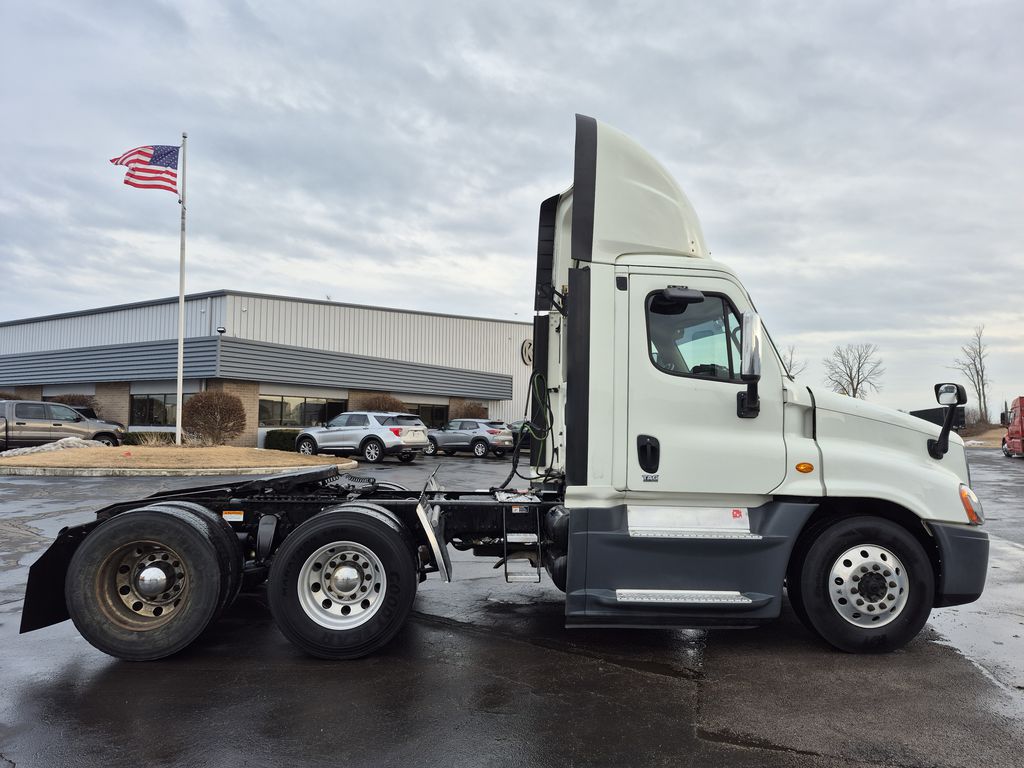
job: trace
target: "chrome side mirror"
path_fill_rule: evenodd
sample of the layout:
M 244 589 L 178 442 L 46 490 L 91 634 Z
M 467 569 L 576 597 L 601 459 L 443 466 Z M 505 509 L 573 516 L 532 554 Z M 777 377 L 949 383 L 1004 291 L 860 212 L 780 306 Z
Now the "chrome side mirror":
M 948 438 L 958 406 L 963 405 L 967 402 L 966 390 L 962 385 L 953 383 L 940 383 L 935 385 L 934 390 L 936 399 L 939 404 L 947 407 L 947 414 L 937 439 L 928 439 L 927 444 L 928 452 L 933 458 L 941 460 L 948 451 Z
M 758 383 L 761 378 L 763 338 L 763 329 L 760 318 L 755 312 L 744 312 L 742 318 L 742 337 L 740 379 L 747 383 L 746 391 L 737 392 L 737 417 L 742 418 L 756 418 L 759 413 Z

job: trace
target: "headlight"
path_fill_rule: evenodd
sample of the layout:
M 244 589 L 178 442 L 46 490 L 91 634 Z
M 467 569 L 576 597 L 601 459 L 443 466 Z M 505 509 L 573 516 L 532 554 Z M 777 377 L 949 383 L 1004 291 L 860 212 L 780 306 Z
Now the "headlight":
M 960 498 L 970 523 L 976 525 L 982 525 L 984 521 L 982 504 L 976 495 L 967 485 L 961 484 L 959 488 L 959 492 Z

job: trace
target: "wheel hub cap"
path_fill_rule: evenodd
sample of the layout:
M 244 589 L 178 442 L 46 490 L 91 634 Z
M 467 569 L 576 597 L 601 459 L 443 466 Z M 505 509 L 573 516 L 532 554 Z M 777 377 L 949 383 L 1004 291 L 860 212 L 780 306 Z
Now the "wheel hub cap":
M 300 569 L 297 584 L 299 604 L 308 617 L 321 626 L 334 630 L 346 630 L 355 628 L 370 620 L 382 606 L 387 587 L 387 577 L 382 561 L 371 549 L 357 542 L 338 541 L 320 547 L 310 555 Z
M 136 590 L 143 596 L 149 598 L 154 598 L 166 591 L 170 583 L 170 578 L 163 568 L 155 565 L 151 565 L 142 569 L 136 577 Z
M 861 545 L 847 550 L 838 557 L 830 570 L 828 587 L 833 607 L 846 621 L 859 627 L 877 627 L 886 625 L 895 619 L 906 606 L 909 596 L 909 582 L 905 568 L 896 555 L 886 548 L 875 545 Z

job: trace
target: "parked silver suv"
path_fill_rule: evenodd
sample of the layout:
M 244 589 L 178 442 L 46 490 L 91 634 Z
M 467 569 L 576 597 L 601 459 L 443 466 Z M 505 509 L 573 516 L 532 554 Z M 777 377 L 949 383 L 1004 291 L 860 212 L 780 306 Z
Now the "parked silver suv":
M 300 454 L 310 455 L 325 453 L 345 455 L 356 454 L 369 463 L 379 463 L 385 455 L 396 455 L 404 463 L 412 462 L 419 451 L 425 450 L 428 445 L 427 428 L 417 415 L 404 413 L 355 411 L 340 414 L 323 426 L 304 429 L 296 438 L 296 449 Z
M 440 429 L 430 430 L 428 434 L 429 445 L 423 449 L 424 455 L 433 456 L 440 450 L 447 455 L 453 455 L 460 450 L 468 450 L 478 457 L 485 457 L 490 451 L 496 456 L 502 456 L 513 447 L 514 436 L 504 422 L 484 419 L 454 419 Z

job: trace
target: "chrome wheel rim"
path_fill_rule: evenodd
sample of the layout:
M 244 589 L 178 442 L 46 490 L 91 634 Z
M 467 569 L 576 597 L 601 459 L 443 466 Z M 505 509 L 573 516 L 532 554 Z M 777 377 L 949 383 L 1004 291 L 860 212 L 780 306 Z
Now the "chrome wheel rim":
M 360 626 L 370 620 L 383 604 L 387 586 L 386 574 L 381 560 L 368 548 L 355 542 L 339 541 L 322 546 L 309 556 L 300 569 L 297 587 L 300 607 L 309 618 L 319 625 L 332 630 L 348 630 Z
M 838 557 L 830 570 L 828 586 L 833 607 L 848 622 L 858 627 L 867 628 L 884 626 L 897 618 L 907 605 L 910 591 L 906 569 L 897 556 L 886 548 L 875 545 L 860 545 L 849 549 Z
M 482 443 L 478 443 L 474 446 L 473 453 L 478 457 L 482 457 L 486 455 L 487 451 L 486 446 Z
M 299 448 L 299 453 L 305 455 L 312 455 L 313 451 L 312 448 L 312 444 L 307 440 L 300 443 Z
M 424 455 L 434 455 L 437 450 L 436 446 L 432 442 L 428 442 L 428 445 L 423 449 Z
M 367 460 L 372 462 L 377 460 L 380 456 L 380 448 L 374 441 L 366 445 L 364 449 L 364 456 Z

